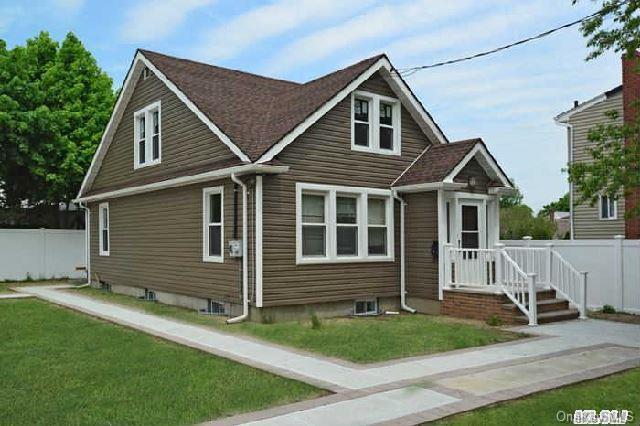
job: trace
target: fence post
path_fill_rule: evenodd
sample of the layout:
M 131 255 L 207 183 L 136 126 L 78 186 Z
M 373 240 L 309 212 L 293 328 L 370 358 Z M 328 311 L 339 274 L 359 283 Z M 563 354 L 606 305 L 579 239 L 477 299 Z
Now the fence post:
M 588 272 L 583 271 L 581 273 L 582 278 L 581 283 L 581 303 L 579 308 L 580 310 L 580 319 L 586 319 L 587 317 L 587 278 Z
M 536 273 L 527 273 L 528 289 L 529 296 L 528 300 L 529 322 L 529 326 L 537 326 L 537 305 L 536 282 Z
M 502 251 L 506 245 L 502 243 L 495 243 L 494 247 L 496 251 L 495 264 L 495 279 L 496 285 L 503 286 L 503 266 Z
M 623 244 L 625 237 L 622 235 L 614 235 L 614 281 L 616 290 L 615 301 L 615 308 L 618 310 L 624 310 L 624 282 L 623 259 Z
M 546 285 L 551 285 L 551 281 L 552 261 L 552 252 L 554 245 L 553 243 L 546 243 L 546 270 L 547 274 L 546 279 Z

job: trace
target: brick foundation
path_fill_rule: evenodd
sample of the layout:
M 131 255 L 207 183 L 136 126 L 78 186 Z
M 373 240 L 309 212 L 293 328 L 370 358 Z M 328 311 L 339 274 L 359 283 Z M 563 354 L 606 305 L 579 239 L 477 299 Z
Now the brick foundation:
M 441 314 L 462 318 L 485 321 L 494 315 L 498 316 L 504 324 L 517 324 L 516 318 L 520 316 L 517 312 L 514 316 L 513 310 L 504 309 L 502 305 L 511 303 L 508 297 L 503 294 L 472 292 L 465 290 L 445 290 L 443 293 L 443 299 L 441 309 Z

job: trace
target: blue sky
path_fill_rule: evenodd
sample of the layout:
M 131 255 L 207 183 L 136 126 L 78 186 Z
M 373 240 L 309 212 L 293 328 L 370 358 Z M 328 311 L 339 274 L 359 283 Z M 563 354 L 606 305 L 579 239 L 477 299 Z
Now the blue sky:
M 0 36 L 11 47 L 46 29 L 58 40 L 69 31 L 75 32 L 96 57 L 100 66 L 114 79 L 114 86 L 120 87 L 136 47 L 140 47 L 224 66 L 297 81 L 305 81 L 380 52 L 387 52 L 397 69 L 463 56 L 523 38 L 596 11 L 599 2 L 583 0 L 573 7 L 570 0 L 540 0 L 518 1 L 492 0 L 418 0 L 388 1 L 303 0 L 241 1 L 207 0 L 123 1 L 55 0 L 31 1 L 0 0 Z M 533 43 L 481 59 L 418 73 L 407 80 L 451 141 L 480 136 L 525 194 L 525 202 L 535 209 L 567 192 L 566 176 L 560 171 L 566 162 L 566 131 L 553 123 L 553 116 L 571 106 L 574 99 L 583 101 L 619 84 L 621 79 L 619 56 L 611 54 L 594 61 L 583 61 L 588 52 L 578 29 L 572 28 Z

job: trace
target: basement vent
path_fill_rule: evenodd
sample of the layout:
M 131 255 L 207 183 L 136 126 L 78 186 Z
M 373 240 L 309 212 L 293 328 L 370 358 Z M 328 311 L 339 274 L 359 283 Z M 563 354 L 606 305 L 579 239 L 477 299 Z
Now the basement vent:
M 374 299 L 370 299 L 356 300 L 354 303 L 354 315 L 359 316 L 374 315 L 378 315 L 378 306 L 377 299 L 373 298 Z
M 107 292 L 111 292 L 111 286 L 109 283 L 102 281 L 100 281 L 100 289 L 103 291 Z
M 222 316 L 227 314 L 226 307 L 224 303 L 208 299 L 207 308 L 205 309 L 201 309 L 199 313 L 210 315 L 220 315 Z
M 139 299 L 147 301 L 157 301 L 156 295 L 155 291 L 151 290 L 145 288 L 145 292 L 144 295 L 139 297 Z

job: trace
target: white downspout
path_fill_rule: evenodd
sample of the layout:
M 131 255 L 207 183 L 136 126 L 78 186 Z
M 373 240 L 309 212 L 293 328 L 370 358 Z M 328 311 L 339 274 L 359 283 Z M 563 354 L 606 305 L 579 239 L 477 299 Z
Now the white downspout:
M 236 173 L 231 173 L 231 180 L 242 187 L 242 251 L 242 283 L 243 311 L 241 315 L 227 320 L 227 324 L 231 324 L 243 321 L 248 317 L 249 313 L 248 288 L 248 242 L 247 197 L 247 187 L 244 182 L 237 178 Z
M 88 206 L 82 202 L 78 202 L 78 206 L 85 211 L 85 265 L 87 273 L 87 282 L 83 285 L 77 287 L 85 287 L 89 286 L 91 282 L 90 263 L 90 234 L 91 230 L 90 225 L 90 210 Z
M 405 269 L 405 209 L 406 201 L 398 195 L 396 190 L 393 190 L 393 197 L 400 202 L 400 301 L 401 309 L 405 310 L 411 313 L 415 313 L 417 311 L 406 304 L 406 292 Z

